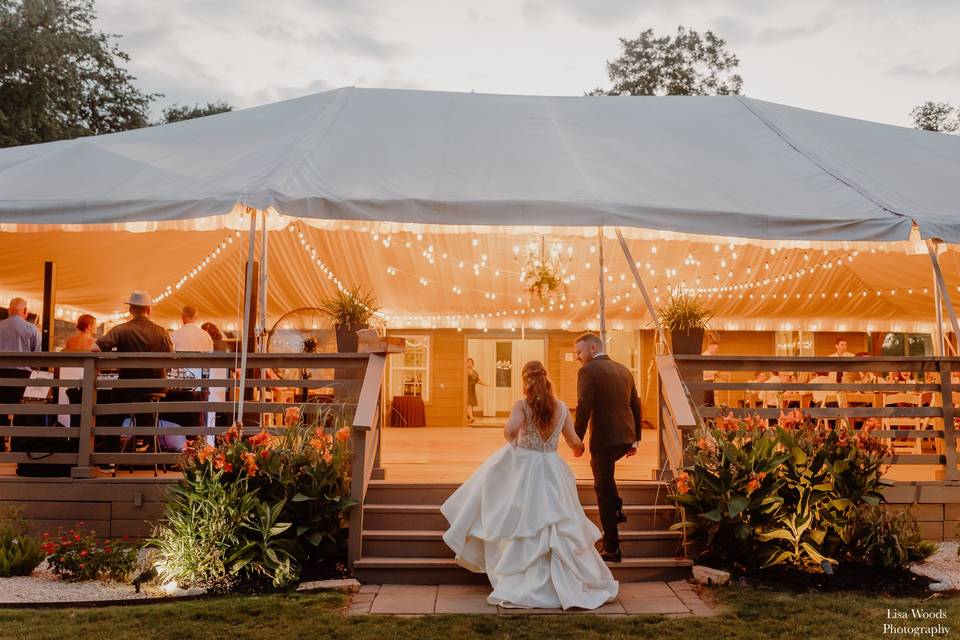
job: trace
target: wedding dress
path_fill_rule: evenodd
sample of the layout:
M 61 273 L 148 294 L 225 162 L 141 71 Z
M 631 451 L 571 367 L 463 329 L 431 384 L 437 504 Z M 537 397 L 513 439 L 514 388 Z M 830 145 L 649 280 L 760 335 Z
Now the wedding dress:
M 556 423 L 549 437 L 543 440 L 534 422 L 528 404 L 523 402 L 526 420 L 515 441 L 507 444 L 484 462 L 477 470 L 440 508 L 450 525 L 442 538 L 454 552 L 458 564 L 474 572 L 486 572 L 493 589 L 487 601 L 494 605 L 522 608 L 596 608 L 618 596 L 618 584 L 594 546 L 601 536 L 599 529 L 587 518 L 579 501 L 574 474 L 557 453 L 557 446 L 568 412 L 566 405 L 558 400 Z

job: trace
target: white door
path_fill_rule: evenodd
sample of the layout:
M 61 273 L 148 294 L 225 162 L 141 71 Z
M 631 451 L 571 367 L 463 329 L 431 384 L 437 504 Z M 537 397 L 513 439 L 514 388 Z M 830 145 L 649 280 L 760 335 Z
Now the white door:
M 477 393 L 480 407 L 476 414 L 483 417 L 493 417 L 508 413 L 516 401 L 522 397 L 523 391 L 521 376 L 523 365 L 530 360 L 545 361 L 546 349 L 545 339 L 527 339 L 529 340 L 485 338 L 483 339 L 468 339 L 467 350 L 468 357 L 472 358 L 481 381 L 490 386 L 478 386 Z

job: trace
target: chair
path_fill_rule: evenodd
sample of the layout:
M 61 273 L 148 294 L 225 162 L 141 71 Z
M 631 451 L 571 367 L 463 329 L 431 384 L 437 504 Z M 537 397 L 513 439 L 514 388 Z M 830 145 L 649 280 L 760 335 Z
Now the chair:
M 145 394 L 141 401 L 145 401 L 151 403 L 154 407 L 152 413 L 152 427 L 159 427 L 160 421 L 160 404 L 166 396 L 166 391 Z M 126 439 L 121 441 L 120 453 L 126 452 L 132 441 L 134 450 L 136 453 L 136 447 L 137 435 L 125 436 Z M 152 435 L 153 449 L 154 453 L 160 453 L 159 437 L 156 432 Z M 137 425 L 137 415 L 135 412 L 130 414 L 128 418 L 130 427 L 135 428 Z M 154 477 L 158 477 L 158 465 L 155 461 L 153 465 L 153 471 Z M 120 464 L 114 466 L 112 477 L 116 477 L 117 472 Z M 133 474 L 133 464 L 128 467 L 129 474 Z M 163 467 L 164 473 L 168 472 L 164 463 Z M 125 426 L 128 420 L 124 420 Z
M 882 422 L 884 430 L 908 429 L 913 430 L 923 430 L 929 427 L 930 421 L 929 417 L 898 417 L 884 417 Z M 923 406 L 921 393 L 894 393 L 883 396 L 883 407 L 919 407 Z M 922 438 L 912 438 L 900 439 L 891 437 L 887 439 L 887 443 L 894 454 L 901 452 L 922 454 Z

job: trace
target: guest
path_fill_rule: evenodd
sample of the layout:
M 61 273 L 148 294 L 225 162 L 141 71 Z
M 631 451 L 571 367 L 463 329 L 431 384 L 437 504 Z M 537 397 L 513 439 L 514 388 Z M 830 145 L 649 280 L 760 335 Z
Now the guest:
M 38 352 L 40 348 L 40 333 L 36 326 L 27 321 L 27 302 L 22 298 L 16 297 L 10 300 L 8 310 L 9 316 L 0 322 L 0 352 Z M 16 404 L 21 403 L 26 387 L 0 387 L 0 404 Z M 0 378 L 16 378 L 29 379 L 31 371 L 29 367 L 20 367 L 0 368 Z M 0 417 L 0 426 L 13 426 L 8 414 L 4 413 Z
M 152 299 L 147 291 L 133 291 L 127 302 L 131 319 L 114 327 L 105 335 L 95 342 L 102 351 L 170 353 L 176 350 L 166 329 L 150 320 Z M 164 368 L 141 369 L 122 368 L 119 374 L 119 379 L 162 379 L 167 376 Z M 129 389 L 128 394 L 142 396 L 161 391 L 157 389 L 145 388 L 141 389 Z
M 834 391 L 813 391 L 812 396 L 813 406 L 825 406 L 828 395 L 831 397 L 831 404 L 837 404 L 838 393 Z M 816 372 L 812 378 L 807 382 L 810 384 L 824 384 L 835 383 L 836 379 L 827 372 Z
M 889 383 L 895 384 L 904 382 L 902 375 L 899 371 L 892 371 L 888 373 L 886 378 L 886 382 Z
M 195 323 L 199 315 L 197 308 L 189 304 L 182 307 L 181 314 L 182 327 L 172 332 L 171 337 L 176 352 L 210 352 L 214 350 L 213 340 L 210 334 Z
M 231 351 L 229 343 L 225 340 L 223 335 L 219 328 L 212 322 L 204 322 L 200 328 L 208 333 L 212 341 L 213 346 L 212 350 L 218 352 L 226 352 Z
M 466 363 L 467 371 L 467 388 L 468 392 L 467 413 L 467 423 L 472 424 L 476 422 L 474 414 L 474 407 L 479 406 L 476 385 L 488 386 L 480 380 L 479 374 L 475 369 L 475 364 L 473 358 L 468 358 Z
M 847 339 L 843 337 L 840 337 L 835 340 L 835 351 L 827 357 L 855 357 L 854 353 L 848 351 L 848 343 Z M 837 383 L 842 382 L 846 383 L 853 382 L 850 372 L 837 372 L 833 374 Z
M 66 339 L 65 345 L 62 351 L 69 352 L 82 352 L 99 351 L 96 341 L 95 333 L 97 324 L 94 316 L 87 314 L 83 314 L 77 319 L 76 328 L 76 333 Z
M 904 371 L 899 373 L 903 383 L 908 384 L 915 384 L 919 381 L 914 377 L 913 371 Z

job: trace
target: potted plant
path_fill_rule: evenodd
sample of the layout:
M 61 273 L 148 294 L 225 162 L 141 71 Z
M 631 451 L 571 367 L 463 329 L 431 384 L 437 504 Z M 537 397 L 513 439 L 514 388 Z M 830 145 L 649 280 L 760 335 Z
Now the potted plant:
M 368 321 L 380 308 L 372 290 L 364 290 L 360 285 L 351 289 L 339 291 L 332 297 L 320 302 L 320 309 L 333 320 L 335 327 L 338 351 L 342 353 L 357 352 L 359 339 L 357 334 L 358 330 L 370 328 Z
M 670 334 L 673 353 L 680 355 L 697 355 L 701 353 L 704 335 L 708 328 L 708 323 L 714 314 L 701 304 L 695 295 L 678 287 L 673 290 L 669 299 L 656 309 L 664 331 Z

